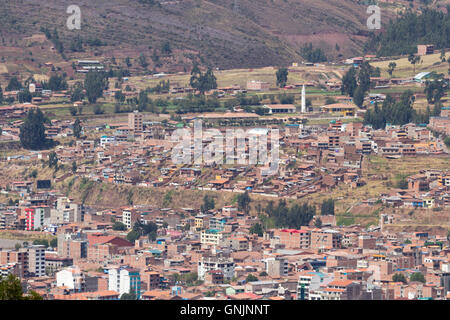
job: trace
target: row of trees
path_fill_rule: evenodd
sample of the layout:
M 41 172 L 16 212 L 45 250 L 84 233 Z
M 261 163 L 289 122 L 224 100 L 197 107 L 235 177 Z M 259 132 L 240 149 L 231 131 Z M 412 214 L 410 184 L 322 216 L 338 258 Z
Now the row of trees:
M 323 50 L 319 48 L 314 49 L 312 43 L 308 43 L 310 44 L 305 44 L 300 50 L 300 54 L 309 62 L 313 63 L 322 62 L 326 62 L 327 58 Z
M 154 241 L 156 240 L 158 227 L 155 223 L 151 222 L 147 224 L 144 224 L 139 221 L 137 221 L 134 225 L 132 230 L 127 234 L 127 240 L 133 243 L 134 241 L 138 239 L 142 236 L 147 236 L 150 241 Z
M 263 223 L 255 223 L 250 229 L 250 233 L 262 236 L 265 229 L 264 225 L 272 227 L 279 227 L 300 228 L 301 226 L 308 225 L 315 215 L 315 208 L 307 204 L 299 205 L 295 205 L 289 208 L 287 206 L 285 201 L 281 200 L 276 207 L 271 200 L 268 205 L 263 211 L 268 215 L 260 215 L 260 218 Z M 321 214 L 322 216 L 335 214 L 335 201 L 331 198 L 323 201 L 321 207 Z M 321 228 L 322 222 L 319 217 L 316 220 L 315 226 Z
M 271 200 L 264 210 L 267 216 L 261 215 L 260 218 L 265 225 L 273 225 L 274 227 L 281 228 L 285 227 L 290 228 L 296 228 L 298 229 L 302 226 L 307 226 L 316 214 L 315 207 L 305 203 L 301 205 L 295 204 L 289 208 L 285 200 L 280 200 L 276 206 L 274 204 Z
M 194 66 L 191 72 L 190 85 L 193 88 L 199 91 L 201 95 L 210 90 L 218 88 L 217 87 L 217 80 L 211 68 L 208 68 L 206 72 L 204 73 L 201 72 L 197 64 L 194 64 Z
M 427 123 L 431 113 L 428 107 L 425 113 L 417 112 L 413 107 L 414 95 L 412 91 L 408 90 L 402 94 L 399 100 L 395 100 L 391 95 L 387 95 L 387 96 L 381 107 L 376 103 L 373 109 L 367 110 L 364 119 L 364 125 L 371 125 L 375 129 L 384 129 L 388 123 L 394 125 L 402 125 L 413 122 L 416 123 Z
M 426 283 L 426 280 L 424 276 L 421 272 L 416 272 L 410 275 L 410 282 L 417 282 Z M 392 278 L 393 281 L 396 282 L 401 282 L 405 284 L 408 282 L 406 277 L 401 273 L 395 273 Z
M 38 107 L 36 110 L 32 109 L 28 112 L 27 116 L 24 121 L 24 122 L 20 128 L 20 132 L 19 136 L 22 147 L 26 149 L 36 150 L 40 150 L 49 148 L 53 146 L 53 140 L 47 138 L 45 132 L 45 123 L 49 123 L 49 121 Z

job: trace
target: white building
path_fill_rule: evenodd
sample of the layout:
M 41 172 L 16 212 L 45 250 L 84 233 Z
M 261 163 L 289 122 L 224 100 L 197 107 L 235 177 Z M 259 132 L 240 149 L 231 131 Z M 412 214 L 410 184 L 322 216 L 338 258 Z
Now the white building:
M 220 270 L 223 274 L 225 279 L 229 280 L 233 278 L 235 269 L 235 264 L 232 260 L 219 258 L 202 258 L 202 260 L 198 262 L 198 280 L 205 280 L 205 274 L 210 271 L 215 270 Z
M 120 297 L 125 293 L 134 293 L 138 299 L 140 299 L 141 293 L 141 283 L 139 271 L 135 269 L 127 267 L 121 266 L 123 267 L 109 269 L 108 290 L 119 292 Z
M 302 295 L 302 289 L 303 291 L 303 295 L 305 300 L 321 300 L 316 297 L 320 297 L 320 295 L 313 295 L 312 293 L 320 288 L 321 282 L 321 278 L 319 274 L 311 272 L 310 272 L 306 274 L 301 274 L 299 277 L 297 288 L 297 294 L 298 300 L 300 300 Z
M 111 144 L 111 143 L 115 142 L 115 136 L 102 136 L 100 139 L 100 144 L 103 149 L 107 144 Z
M 73 291 L 78 292 L 83 292 L 85 288 L 85 279 L 84 275 L 81 270 L 77 267 L 73 266 L 74 267 L 69 267 L 62 270 L 56 273 L 56 279 L 58 287 L 64 286 Z

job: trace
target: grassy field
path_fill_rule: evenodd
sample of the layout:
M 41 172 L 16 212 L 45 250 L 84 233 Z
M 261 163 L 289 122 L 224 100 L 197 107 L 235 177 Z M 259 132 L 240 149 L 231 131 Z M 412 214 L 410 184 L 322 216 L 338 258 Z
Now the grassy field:
M 394 71 L 392 77 L 396 78 L 411 77 L 415 75 L 413 66 L 408 60 L 406 56 L 404 58 L 371 63 L 375 67 L 379 67 L 381 70 L 381 77 L 390 77 L 387 71 L 389 63 L 394 62 L 398 65 L 397 66 Z M 447 62 L 442 63 L 440 57 L 440 53 L 422 56 L 422 63 L 416 64 L 416 68 L 415 73 L 436 71 L 438 73 L 444 73 L 446 76 L 449 66 Z M 446 59 L 450 58 L 450 52 L 446 52 Z
M 2 73 L 6 74 L 8 73 L 8 69 L 6 65 L 7 64 L 1 63 L 0 64 L 0 74 L 2 74 Z
M 248 80 L 257 80 L 269 83 L 271 87 L 276 88 L 276 73 L 279 68 L 269 67 L 253 69 L 213 70 L 217 79 L 217 83 L 218 87 L 222 87 L 238 85 L 245 89 Z M 340 78 L 345 69 L 339 67 L 327 66 L 326 68 L 310 67 L 300 67 L 292 68 L 297 72 L 289 72 L 287 85 L 291 84 L 302 83 L 307 81 L 331 78 Z M 140 90 L 150 87 L 154 87 L 162 80 L 170 80 L 171 83 L 176 83 L 182 86 L 189 86 L 190 74 L 177 74 L 158 78 L 140 76 L 134 77 L 130 77 L 128 82 L 125 82 L 124 85 L 128 84 Z M 109 86 L 113 88 L 115 82 L 111 81 Z
M 48 233 L 39 232 L 35 231 L 30 232 L 26 231 L 6 230 L 0 230 L 0 239 L 20 240 L 25 241 L 31 242 L 35 240 L 46 240 L 50 241 L 57 238 Z

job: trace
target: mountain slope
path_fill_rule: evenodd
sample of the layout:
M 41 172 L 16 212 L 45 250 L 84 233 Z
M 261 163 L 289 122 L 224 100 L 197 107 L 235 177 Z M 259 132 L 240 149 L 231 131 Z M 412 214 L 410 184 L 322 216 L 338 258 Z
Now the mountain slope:
M 17 43 L 18 39 L 38 33 L 41 27 L 57 30 L 64 45 L 66 54 L 70 57 L 70 43 L 77 34 L 84 39 L 99 39 L 108 46 L 101 48 L 102 54 L 119 56 L 125 52 L 135 57 L 143 54 L 150 58 L 155 48 L 159 53 L 163 43 L 168 42 L 173 50 L 181 57 L 191 60 L 195 57 L 199 57 L 203 63 L 222 68 L 257 67 L 272 65 L 285 65 L 294 61 L 302 60 L 298 53 L 301 46 L 308 42 L 324 49 L 329 57 L 335 58 L 339 55 L 347 56 L 359 53 L 365 39 L 359 35 L 366 32 L 367 6 L 355 0 L 199 0 L 164 1 L 160 2 L 154 0 L 114 0 L 104 1 L 78 0 L 77 5 L 81 8 L 82 17 L 81 30 L 69 31 L 65 25 L 69 16 L 66 12 L 68 6 L 73 4 L 73 0 L 3 0 L 0 9 L 0 19 L 3 25 L 0 29 L 3 45 Z M 179 58 L 180 65 L 187 62 Z M 336 51 L 336 42 L 341 49 Z

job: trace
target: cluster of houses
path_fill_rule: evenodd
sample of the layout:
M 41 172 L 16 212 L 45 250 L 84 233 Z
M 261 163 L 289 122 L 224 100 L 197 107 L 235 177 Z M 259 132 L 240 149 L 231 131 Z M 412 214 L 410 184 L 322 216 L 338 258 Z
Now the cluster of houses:
M 139 205 L 105 209 L 96 209 L 81 205 L 54 191 L 31 192 L 16 206 L 0 206 L 1 216 L 10 216 L 9 220 L 25 221 L 5 228 L 12 229 L 25 228 L 30 233 L 48 232 L 55 235 L 57 242 L 48 248 L 41 244 L 31 244 L 18 248 L 1 248 L 0 253 L 0 271 L 2 275 L 13 274 L 20 278 L 27 290 L 35 290 L 46 299 L 61 300 L 118 300 L 125 294 L 132 294 L 136 299 L 147 300 L 335 300 L 450 299 L 450 251 L 448 237 L 423 232 L 394 232 L 385 227 L 393 221 L 390 215 L 381 215 L 379 226 L 367 229 L 357 225 L 337 227 L 335 216 L 320 216 L 323 222 L 320 228 L 312 223 L 299 229 L 276 228 L 267 230 L 262 234 L 252 234 L 251 228 L 259 219 L 246 214 L 233 205 L 203 212 L 190 208 L 161 208 Z M 132 241 L 127 235 L 138 221 L 142 225 L 157 225 L 157 233 L 153 239 L 144 235 Z M 125 227 L 120 230 L 113 228 L 119 221 Z

